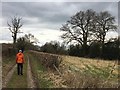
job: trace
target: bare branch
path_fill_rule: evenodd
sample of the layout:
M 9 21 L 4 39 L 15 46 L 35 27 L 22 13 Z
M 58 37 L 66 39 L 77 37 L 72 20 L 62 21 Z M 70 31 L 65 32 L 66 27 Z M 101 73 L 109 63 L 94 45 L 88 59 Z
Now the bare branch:
M 7 22 L 7 24 L 9 28 L 8 28 L 12 34 L 14 44 L 15 42 L 16 44 L 17 34 L 22 32 L 20 30 L 20 29 L 22 26 L 23 25 L 21 21 L 22 19 L 22 18 L 15 16 L 12 18 L 11 19 L 10 23 Z

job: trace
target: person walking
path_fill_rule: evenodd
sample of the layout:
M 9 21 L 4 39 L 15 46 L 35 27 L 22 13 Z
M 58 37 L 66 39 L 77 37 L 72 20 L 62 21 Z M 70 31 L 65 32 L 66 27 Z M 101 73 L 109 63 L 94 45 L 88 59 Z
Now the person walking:
M 21 49 L 20 51 L 19 49 L 18 55 L 17 53 L 16 58 L 17 70 L 18 75 L 23 75 L 23 68 L 24 60 L 24 56 Z

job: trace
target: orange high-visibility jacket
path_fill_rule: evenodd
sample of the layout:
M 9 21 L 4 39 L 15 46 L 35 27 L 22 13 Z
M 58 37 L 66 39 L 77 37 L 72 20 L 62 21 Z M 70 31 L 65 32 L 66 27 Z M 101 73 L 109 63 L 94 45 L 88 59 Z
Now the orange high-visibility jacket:
M 19 52 L 16 56 L 16 63 L 24 63 L 24 57 L 23 53 Z

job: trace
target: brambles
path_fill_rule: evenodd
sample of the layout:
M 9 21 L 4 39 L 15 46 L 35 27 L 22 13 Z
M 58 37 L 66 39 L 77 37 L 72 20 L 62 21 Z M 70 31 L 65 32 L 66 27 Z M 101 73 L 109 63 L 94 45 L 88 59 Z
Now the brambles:
M 56 66 L 58 68 L 62 60 L 62 58 L 61 58 L 57 55 L 50 54 L 39 52 L 34 51 L 30 51 L 31 54 L 38 58 L 42 65 L 46 67 L 46 68 L 55 69 L 54 66 Z

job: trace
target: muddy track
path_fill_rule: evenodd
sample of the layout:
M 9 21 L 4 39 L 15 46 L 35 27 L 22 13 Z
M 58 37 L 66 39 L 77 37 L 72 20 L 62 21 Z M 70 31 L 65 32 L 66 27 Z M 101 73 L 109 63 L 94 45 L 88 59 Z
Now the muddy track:
M 28 88 L 37 88 L 36 84 L 35 83 L 31 70 L 31 68 L 30 64 L 29 57 L 27 57 L 28 62 L 27 71 L 27 78 Z
M 17 65 L 14 65 L 8 73 L 4 80 L 2 82 L 2 87 L 5 88 L 6 88 L 7 84 L 10 80 L 15 70 Z

